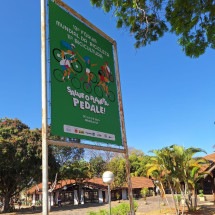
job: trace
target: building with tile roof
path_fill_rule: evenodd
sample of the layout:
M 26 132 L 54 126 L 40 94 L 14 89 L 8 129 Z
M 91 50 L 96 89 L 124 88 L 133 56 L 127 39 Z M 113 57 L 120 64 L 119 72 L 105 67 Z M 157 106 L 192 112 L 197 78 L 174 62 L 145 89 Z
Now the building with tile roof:
M 62 204 L 71 204 L 78 205 L 76 204 L 95 203 L 101 203 L 108 202 L 108 185 L 103 183 L 102 178 L 91 178 L 93 179 L 88 179 L 78 183 L 74 179 L 62 180 L 58 181 L 54 187 L 50 184 L 50 199 L 51 205 L 56 205 L 58 202 L 59 197 L 60 197 Z M 136 198 L 140 197 L 140 192 L 142 188 L 147 188 L 150 190 L 154 190 L 154 185 L 152 180 L 148 178 L 144 177 L 132 177 L 131 180 L 133 193 Z M 41 201 L 42 197 L 42 183 L 32 186 L 27 192 L 28 196 L 32 201 L 34 203 Z M 120 188 L 111 188 L 111 200 L 117 200 L 118 193 L 119 195 L 120 199 L 128 199 L 128 186 L 126 183 Z
M 201 190 L 202 189 L 204 194 L 212 194 L 213 196 L 214 202 L 215 200 L 215 153 L 211 153 L 213 154 L 206 155 L 204 158 L 209 161 L 209 165 L 205 167 L 204 171 L 206 171 L 211 174 L 209 174 L 205 175 L 204 179 L 200 181 Z

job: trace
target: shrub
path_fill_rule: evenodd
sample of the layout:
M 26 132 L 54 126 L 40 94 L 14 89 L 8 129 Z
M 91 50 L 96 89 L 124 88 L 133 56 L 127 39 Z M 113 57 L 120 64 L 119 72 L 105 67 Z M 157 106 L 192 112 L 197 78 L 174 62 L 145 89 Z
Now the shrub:
M 117 206 L 112 209 L 112 214 L 115 215 L 123 215 L 128 214 L 130 206 L 129 208 L 129 204 L 125 203 L 123 203 Z
M 130 205 L 127 203 L 122 203 L 112 208 L 111 209 L 112 215 L 123 215 L 128 214 L 130 209 Z M 92 211 L 87 214 L 89 215 L 107 215 L 109 214 L 109 210 L 101 210 L 98 212 L 92 212 Z M 138 206 L 138 205 L 136 201 L 134 201 L 134 209 L 136 213 Z
M 174 197 L 176 201 L 180 202 L 182 198 L 181 199 L 181 195 L 175 195 Z
M 149 193 L 149 189 L 147 188 L 142 188 L 141 190 L 141 194 L 144 199 L 146 200 L 146 198 Z
M 91 211 L 87 214 L 90 215 L 98 215 L 98 213 L 97 212 L 93 212 Z
M 199 197 L 204 197 L 204 195 L 203 190 L 199 190 Z

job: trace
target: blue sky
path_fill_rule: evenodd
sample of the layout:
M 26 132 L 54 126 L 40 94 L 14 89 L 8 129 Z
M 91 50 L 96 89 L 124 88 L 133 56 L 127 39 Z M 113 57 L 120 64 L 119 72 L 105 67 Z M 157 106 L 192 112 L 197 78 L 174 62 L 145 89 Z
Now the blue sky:
M 64 0 L 67 4 L 111 37 L 117 42 L 119 66 L 123 101 L 127 140 L 128 146 L 140 149 L 146 153 L 153 149 L 157 149 L 174 144 L 181 145 L 185 147 L 199 147 L 205 149 L 209 154 L 214 151 L 215 139 L 215 71 L 214 67 L 215 51 L 208 48 L 205 54 L 197 59 L 193 59 L 186 57 L 177 43 L 177 37 L 168 33 L 163 38 L 147 47 L 136 50 L 134 47 L 134 40 L 126 29 L 116 29 L 116 25 L 112 14 L 105 14 L 101 9 L 93 8 L 88 0 L 77 1 L 73 0 Z M 17 118 L 26 124 L 31 128 L 41 128 L 41 83 L 40 30 L 40 1 L 15 0 L 1 2 L 0 12 L 1 40 L 1 73 L 0 96 L 1 100 L 0 111 L 0 117 Z

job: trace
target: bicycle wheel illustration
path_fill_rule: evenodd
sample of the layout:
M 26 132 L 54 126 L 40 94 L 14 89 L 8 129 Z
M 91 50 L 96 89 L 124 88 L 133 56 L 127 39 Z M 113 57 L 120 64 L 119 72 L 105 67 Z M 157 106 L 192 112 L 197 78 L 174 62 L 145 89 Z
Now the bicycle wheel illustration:
M 109 91 L 108 94 L 108 99 L 112 102 L 116 101 L 115 100 L 115 94 L 111 91 Z
M 72 67 L 76 72 L 81 73 L 82 71 L 82 64 L 78 61 L 80 60 L 75 60 L 75 61 L 71 63 Z
M 90 85 L 88 82 L 84 82 L 83 84 L 83 88 L 86 93 L 90 94 L 92 91 L 91 83 Z
M 97 76 L 94 74 L 96 73 L 90 72 L 91 80 L 92 83 L 96 83 L 97 81 Z
M 54 69 L 54 72 L 53 73 L 56 80 L 60 82 L 63 82 L 62 77 L 63 79 L 64 72 L 62 70 L 58 69 Z
M 109 80 L 112 82 L 114 82 L 114 78 L 112 74 L 109 74 Z
M 56 59 L 59 63 L 61 59 L 61 50 L 57 48 L 54 48 L 52 52 L 55 59 L 55 61 Z
M 80 89 L 81 85 L 81 83 L 78 78 L 74 76 L 74 77 L 71 78 L 71 83 L 74 88 L 79 89 Z
M 103 90 L 101 86 L 96 85 L 94 88 L 94 91 L 97 97 L 102 98 L 103 96 Z

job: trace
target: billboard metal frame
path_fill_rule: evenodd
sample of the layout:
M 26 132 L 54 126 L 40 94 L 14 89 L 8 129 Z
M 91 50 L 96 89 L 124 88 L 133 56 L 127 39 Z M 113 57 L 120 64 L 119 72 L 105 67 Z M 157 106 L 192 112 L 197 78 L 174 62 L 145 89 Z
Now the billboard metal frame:
M 83 143 L 72 142 L 58 141 L 48 139 L 47 132 L 47 86 L 47 74 L 46 41 L 46 0 L 41 0 L 41 65 L 42 87 L 42 169 L 43 177 L 42 175 L 43 191 L 43 198 L 42 215 L 48 215 L 49 213 L 50 207 L 48 199 L 48 144 L 53 145 L 66 146 L 70 147 L 85 148 L 123 153 L 126 161 L 126 166 L 128 189 L 128 193 L 130 205 L 130 214 L 133 215 L 134 213 L 133 197 L 132 192 L 132 187 L 130 173 L 130 167 L 127 142 L 125 127 L 123 105 L 122 101 L 120 81 L 118 61 L 117 56 L 117 48 L 116 41 L 111 38 L 102 31 L 95 26 L 86 19 L 71 8 L 66 4 L 60 0 L 53 0 L 56 4 L 70 13 L 81 21 L 93 30 L 112 43 L 113 47 L 113 51 L 115 66 L 118 100 L 119 104 L 119 111 L 121 127 L 122 139 L 122 143 L 124 148 L 108 147 L 98 145 L 94 145 Z

